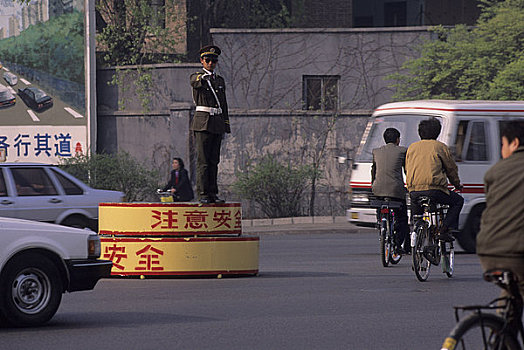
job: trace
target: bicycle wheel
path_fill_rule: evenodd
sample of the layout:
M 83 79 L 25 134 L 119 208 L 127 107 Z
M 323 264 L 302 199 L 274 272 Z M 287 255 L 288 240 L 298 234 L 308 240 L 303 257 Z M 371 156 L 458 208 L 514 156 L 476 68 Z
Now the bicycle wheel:
M 398 253 L 396 248 L 395 247 L 396 237 L 397 233 L 396 231 L 394 222 L 390 222 L 389 226 L 389 230 L 390 234 L 389 233 L 391 251 L 390 258 L 390 263 L 394 265 L 398 264 L 400 261 L 402 257 L 402 255 Z
M 416 276 L 418 280 L 422 282 L 426 281 L 429 276 L 431 264 L 423 255 L 424 247 L 430 245 L 429 238 L 428 224 L 424 221 L 420 221 L 420 222 L 416 224 L 414 231 L 416 236 L 415 244 L 412 248 L 412 266 Z
M 482 349 L 486 350 L 493 349 L 522 350 L 516 338 L 511 334 L 502 331 L 504 324 L 504 320 L 502 317 L 492 314 L 475 313 L 470 315 L 459 322 L 445 340 L 441 350 L 468 350 L 473 349 L 477 350 Z
M 448 244 L 446 244 L 446 249 L 444 253 L 443 254 L 442 268 L 443 270 L 446 274 L 449 279 L 453 276 L 454 268 L 454 248 L 452 243 L 450 243 L 448 248 Z
M 385 267 L 388 267 L 389 263 L 390 250 L 390 246 L 388 236 L 388 227 L 387 223 L 388 221 L 383 219 L 383 217 L 382 216 L 380 223 L 380 253 L 382 265 Z

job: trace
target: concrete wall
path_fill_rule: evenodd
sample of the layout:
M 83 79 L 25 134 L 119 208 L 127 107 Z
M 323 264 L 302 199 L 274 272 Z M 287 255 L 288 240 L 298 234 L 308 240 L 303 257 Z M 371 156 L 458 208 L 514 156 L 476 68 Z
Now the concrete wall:
M 339 75 L 339 109 L 352 111 L 365 109 L 370 110 L 385 102 L 389 102 L 393 93 L 392 89 L 388 87 L 391 83 L 385 79 L 389 74 L 399 72 L 406 59 L 418 56 L 417 46 L 431 36 L 426 27 L 407 27 L 401 28 L 325 29 L 242 30 L 230 29 L 212 29 L 213 42 L 222 49 L 218 70 L 225 78 L 228 85 L 228 99 L 231 107 L 247 109 L 280 109 L 299 110 L 303 109 L 303 75 Z

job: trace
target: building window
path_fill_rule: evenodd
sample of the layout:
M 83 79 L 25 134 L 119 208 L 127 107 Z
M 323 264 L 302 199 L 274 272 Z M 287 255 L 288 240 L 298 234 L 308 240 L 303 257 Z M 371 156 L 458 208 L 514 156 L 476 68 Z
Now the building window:
M 151 3 L 152 17 L 152 21 L 151 25 L 155 27 L 158 27 L 164 29 L 166 28 L 165 18 L 166 14 L 165 7 L 165 1 L 163 0 L 152 0 Z
M 338 107 L 338 82 L 340 78 L 339 76 L 303 76 L 303 83 L 304 108 L 308 110 L 336 110 Z
M 384 24 L 386 27 L 403 26 L 407 26 L 407 6 L 405 0 L 400 2 L 392 2 L 384 4 Z

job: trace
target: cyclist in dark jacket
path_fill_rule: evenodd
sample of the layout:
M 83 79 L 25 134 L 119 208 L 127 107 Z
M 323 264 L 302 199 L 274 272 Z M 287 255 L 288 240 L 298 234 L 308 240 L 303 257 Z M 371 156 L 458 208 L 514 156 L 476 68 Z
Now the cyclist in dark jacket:
M 405 187 L 402 173 L 405 168 L 406 148 L 399 146 L 400 142 L 400 132 L 394 128 L 387 128 L 383 135 L 386 145 L 379 148 L 373 149 L 373 161 L 371 170 L 372 186 L 373 195 L 380 197 L 387 197 L 403 203 L 402 207 L 396 211 L 397 216 L 398 234 L 398 241 L 396 243 L 398 251 L 401 251 L 401 246 L 404 241 L 404 250 L 409 250 L 409 230 L 406 201 L 406 195 L 407 191 Z
M 173 194 L 174 200 L 178 202 L 187 201 L 191 201 L 194 197 L 192 186 L 187 171 L 184 167 L 184 161 L 180 158 L 173 158 L 172 166 L 173 168 L 170 175 L 170 179 L 168 183 L 164 188 L 163 191 L 169 191 Z
M 501 132 L 502 144 L 501 151 L 502 159 L 486 172 L 484 179 L 486 196 L 486 206 L 481 219 L 481 228 L 477 238 L 477 252 L 484 271 L 494 268 L 504 268 L 512 270 L 519 281 L 520 292 L 524 297 L 524 122 L 513 121 L 507 123 Z M 507 291 L 503 290 L 502 295 L 506 297 Z

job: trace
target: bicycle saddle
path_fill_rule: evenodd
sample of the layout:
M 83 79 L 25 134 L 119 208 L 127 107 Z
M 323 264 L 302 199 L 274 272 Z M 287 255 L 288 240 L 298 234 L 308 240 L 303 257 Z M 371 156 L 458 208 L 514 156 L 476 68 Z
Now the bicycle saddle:
M 510 284 L 510 282 L 516 280 L 512 271 L 508 269 L 499 268 L 495 268 L 493 269 L 488 270 L 482 274 L 485 281 L 491 282 L 501 286 L 506 286 Z
M 370 206 L 372 207 L 381 208 L 382 206 L 386 206 L 393 209 L 397 209 L 401 207 L 402 206 L 402 202 L 394 200 L 394 199 L 388 197 L 385 197 L 381 198 L 375 198 L 370 200 Z

